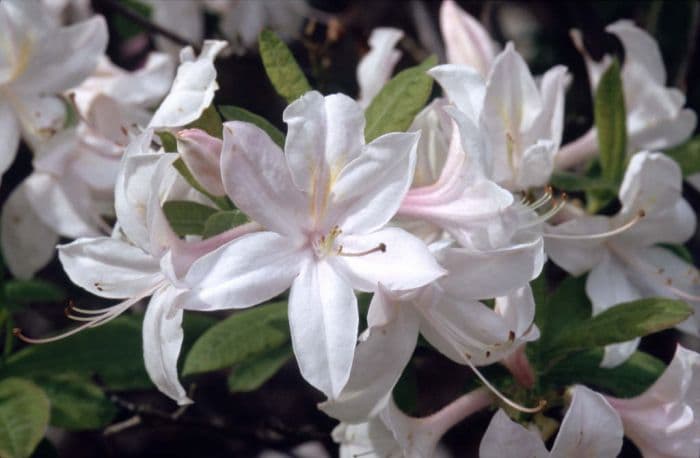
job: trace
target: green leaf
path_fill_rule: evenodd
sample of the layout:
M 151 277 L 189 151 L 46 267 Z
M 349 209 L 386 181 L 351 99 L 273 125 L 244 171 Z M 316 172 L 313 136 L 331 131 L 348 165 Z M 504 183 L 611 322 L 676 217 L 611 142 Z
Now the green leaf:
M 49 376 L 38 377 L 33 381 L 45 391 L 49 398 L 51 405 L 51 425 L 71 430 L 76 430 L 98 429 L 106 426 L 112 421 L 117 412 L 116 407 L 106 397 L 100 388 L 86 377 L 73 374 L 60 374 Z
M 700 136 L 696 136 L 680 146 L 678 146 L 667 150 L 666 153 L 680 165 L 684 177 L 695 174 L 700 172 Z
M 0 458 L 24 458 L 29 457 L 44 435 L 49 422 L 50 410 L 49 400 L 44 391 L 28 380 L 17 378 L 8 378 L 0 381 Z
M 52 303 L 64 301 L 67 295 L 63 289 L 51 283 L 42 280 L 36 279 L 23 280 L 19 279 L 13 279 L 4 284 L 4 292 L 5 298 L 8 303 L 15 304 Z
M 596 178 L 578 175 L 573 173 L 563 172 L 555 172 L 552 176 L 550 182 L 552 186 L 561 190 L 569 192 L 589 190 L 605 190 L 615 192 L 615 186 L 601 178 Z
M 202 235 L 205 225 L 206 220 L 218 211 L 215 209 L 199 203 L 187 201 L 168 201 L 163 204 L 163 211 L 172 228 L 178 236 L 193 235 Z
M 230 392 L 249 392 L 257 389 L 273 376 L 293 357 L 292 345 L 286 344 L 259 355 L 252 356 L 236 366 L 228 379 L 228 384 Z
M 409 128 L 416 115 L 425 105 L 431 93 L 433 85 L 433 79 L 425 72 L 437 64 L 436 56 L 432 56 L 419 65 L 402 71 L 389 81 L 373 99 L 365 112 L 366 119 L 365 134 L 366 142 L 370 142 L 383 134 L 390 132 L 402 132 Z
M 240 121 L 252 123 L 266 132 L 275 143 L 282 148 L 284 148 L 285 136 L 283 132 L 263 117 L 258 115 L 243 108 L 235 106 L 220 106 L 219 109 L 223 117 L 228 121 Z
M 221 139 L 223 132 L 223 127 L 222 120 L 214 105 L 210 105 L 207 109 L 204 110 L 200 118 L 187 125 L 188 128 L 197 128 L 203 130 L 211 136 Z
M 694 264 L 693 256 L 690 250 L 686 246 L 678 244 L 668 244 L 663 243 L 656 245 L 669 251 L 679 258 L 686 262 L 690 264 Z
M 569 327 L 565 332 L 558 334 L 551 344 L 552 348 L 559 354 L 598 347 L 627 341 L 672 327 L 688 318 L 693 312 L 689 305 L 681 301 L 662 298 L 647 298 L 617 305 L 589 319 Z
M 122 41 L 128 40 L 141 33 L 148 32 L 145 28 L 124 15 L 116 14 L 113 17 L 115 31 Z M 120 0 L 125 6 L 141 16 L 147 19 L 151 17 L 152 10 L 151 6 L 137 0 Z
M 623 87 L 620 72 L 620 65 L 616 59 L 602 75 L 596 91 L 594 103 L 594 111 L 595 125 L 597 130 L 600 153 L 600 160 L 603 178 L 609 182 L 619 184 L 623 176 L 627 149 L 626 113 Z
M 285 98 L 289 104 L 305 93 L 311 90 L 311 86 L 288 47 L 275 33 L 269 30 L 263 30 L 259 36 L 259 49 L 265 70 L 271 82 L 278 94 Z
M 266 352 L 286 344 L 290 338 L 286 302 L 277 302 L 235 313 L 231 316 L 208 329 L 196 342 L 186 357 L 183 371 L 183 375 L 187 375 L 223 369 L 245 361 L 252 356 Z
M 247 216 L 239 210 L 232 210 L 230 211 L 219 211 L 209 216 L 206 221 L 201 235 L 206 239 L 248 222 L 250 221 Z
M 191 186 L 196 190 L 207 197 L 213 202 L 222 210 L 230 210 L 234 208 L 229 199 L 225 196 L 215 196 L 208 192 L 197 180 L 182 159 L 183 158 L 179 158 L 173 162 L 173 166 L 187 182 Z
M 641 394 L 645 391 L 658 379 L 665 369 L 663 362 L 654 357 L 642 352 L 636 352 L 626 361 L 621 365 L 611 369 L 599 367 L 605 353 L 602 347 L 572 354 L 564 359 L 547 373 L 543 382 L 554 387 L 560 387 L 575 384 L 583 384 L 594 387 L 618 397 L 633 397 Z

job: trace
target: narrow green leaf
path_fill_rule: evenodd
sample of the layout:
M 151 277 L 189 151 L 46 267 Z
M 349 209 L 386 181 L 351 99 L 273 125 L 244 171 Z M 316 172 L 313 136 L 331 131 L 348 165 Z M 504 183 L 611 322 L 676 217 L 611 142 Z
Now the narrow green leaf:
M 282 148 L 284 148 L 285 136 L 283 132 L 263 117 L 258 115 L 243 108 L 235 106 L 220 106 L 219 109 L 223 117 L 228 121 L 240 121 L 252 123 L 266 132 L 275 143 Z
M 627 146 L 626 113 L 624 95 L 619 63 L 615 59 L 607 70 L 602 75 L 595 94 L 594 109 L 595 125 L 597 129 L 603 178 L 609 182 L 619 184 L 623 176 L 626 157 Z
M 161 143 L 165 152 L 177 152 L 177 141 L 175 137 L 172 133 L 165 131 L 156 132 L 161 141 Z
M 211 215 L 206 219 L 202 233 L 203 238 L 209 238 L 216 235 L 243 224 L 250 222 L 247 216 L 239 210 L 232 210 L 230 211 L 220 211 Z
M 230 210 L 234 208 L 229 199 L 225 196 L 215 196 L 208 192 L 197 180 L 182 159 L 183 158 L 179 158 L 173 162 L 173 166 L 187 182 L 191 186 L 196 190 L 207 197 L 221 209 L 224 210 Z
M 615 190 L 615 186 L 601 178 L 594 178 L 566 172 L 555 172 L 552 176 L 550 182 L 552 186 L 561 190 L 569 192 L 591 190 L 608 190 L 614 192 Z
M 56 375 L 38 377 L 33 381 L 44 390 L 49 398 L 51 405 L 51 425 L 71 430 L 78 430 L 97 429 L 107 426 L 112 420 L 118 411 L 112 402 L 108 400 L 100 388 L 86 377 L 73 374 L 60 374 Z
M 688 318 L 692 313 L 692 308 L 684 302 L 662 298 L 647 298 L 617 305 L 596 316 L 568 328 L 566 332 L 558 334 L 551 345 L 558 354 L 604 346 L 627 341 L 672 327 Z
M 65 301 L 66 296 L 65 290 L 51 283 L 42 280 L 36 279 L 23 280 L 19 279 L 13 279 L 4 284 L 4 290 L 5 298 L 8 303 L 15 304 L 50 303 Z
M 202 235 L 205 225 L 206 220 L 218 211 L 215 209 L 199 203 L 187 201 L 168 201 L 163 204 L 163 211 L 171 226 L 175 233 L 180 236 L 191 235 Z
M 677 162 L 681 168 L 684 177 L 698 173 L 700 173 L 700 136 L 696 136 L 685 143 L 676 147 L 668 149 L 666 152 L 669 156 Z
M 221 117 L 214 105 L 210 105 L 207 109 L 205 109 L 200 118 L 187 125 L 188 128 L 197 128 L 203 130 L 212 136 L 221 139 L 223 134 L 222 130 L 223 126 Z
M 644 392 L 658 379 L 665 369 L 663 362 L 645 353 L 637 351 L 626 361 L 621 365 L 611 369 L 599 367 L 604 354 L 603 348 L 598 348 L 572 354 L 553 367 L 544 377 L 544 383 L 551 386 L 560 387 L 575 384 L 583 384 L 594 387 L 618 397 L 634 397 Z
M 28 458 L 42 438 L 48 425 L 50 410 L 49 400 L 44 391 L 28 380 L 17 378 L 8 378 L 0 381 L 0 458 Z
M 288 47 L 275 33 L 269 30 L 263 30 L 259 36 L 259 48 L 262 60 L 267 74 L 271 82 L 278 94 L 285 98 L 287 102 L 291 103 L 305 93 L 311 90 L 311 86 Z
M 373 99 L 365 112 L 366 119 L 365 138 L 368 143 L 383 134 L 391 132 L 402 132 L 409 128 L 417 113 L 425 106 L 433 87 L 433 79 L 425 72 L 437 64 L 436 56 L 432 56 L 419 65 L 402 71 L 389 81 Z
M 236 366 L 228 379 L 228 384 L 230 392 L 248 392 L 256 390 L 279 371 L 293 356 L 292 346 L 289 343 L 262 354 L 253 356 Z
M 277 302 L 235 313 L 231 316 L 208 329 L 196 342 L 186 357 L 183 371 L 183 375 L 187 375 L 223 369 L 245 361 L 252 356 L 261 354 L 284 345 L 290 338 L 286 302 Z

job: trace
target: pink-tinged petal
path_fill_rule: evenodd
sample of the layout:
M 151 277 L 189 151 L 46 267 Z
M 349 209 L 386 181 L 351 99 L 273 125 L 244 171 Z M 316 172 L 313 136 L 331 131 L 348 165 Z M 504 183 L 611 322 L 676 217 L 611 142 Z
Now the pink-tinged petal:
M 537 432 L 526 429 L 521 425 L 511 420 L 503 410 L 499 410 L 492 419 L 481 441 L 479 452 L 480 458 L 496 458 L 524 456 L 536 458 L 547 458 L 550 456 L 540 436 Z
M 413 354 L 418 335 L 418 322 L 417 315 L 410 307 L 406 307 L 391 297 L 380 287 L 373 296 L 368 317 L 368 329 L 359 342 L 356 349 L 349 380 L 337 398 L 328 400 L 318 406 L 325 413 L 341 421 L 357 423 L 377 415 L 389 402 L 393 388 L 399 379 L 403 370 Z M 381 314 L 382 320 L 371 319 Z
M 357 67 L 357 79 L 360 90 L 358 101 L 362 107 L 366 107 L 370 104 L 371 100 L 376 96 L 384 85 L 390 78 L 395 66 L 401 57 L 401 52 L 395 49 L 396 45 L 403 36 L 403 32 L 398 29 L 385 27 L 381 27 L 373 30 L 370 36 L 369 41 L 370 50 L 361 60 Z
M 196 59 L 191 48 L 186 48 L 182 50 L 180 55 L 181 63 L 177 71 L 175 79 L 168 95 L 163 101 L 150 122 L 149 127 L 179 127 L 184 126 L 198 119 L 206 108 L 210 106 L 218 86 L 216 79 L 216 69 L 213 63 L 216 57 L 227 45 L 226 41 L 206 40 L 199 55 Z
M 366 235 L 350 235 L 339 238 L 338 244 L 342 246 L 342 253 L 338 256 L 334 256 L 329 260 L 349 282 L 354 288 L 365 291 L 374 291 L 379 283 L 392 291 L 413 289 L 427 284 L 445 275 L 446 271 L 439 265 L 425 244 L 418 238 L 399 228 L 386 228 Z M 375 250 L 368 254 L 353 256 L 353 255 Z
M 0 177 L 11 165 L 15 158 L 20 138 L 20 126 L 10 105 L 7 103 L 0 102 Z
M 460 248 L 449 248 L 441 252 L 438 259 L 441 264 L 450 274 L 439 281 L 440 286 L 451 296 L 465 299 L 484 299 L 507 295 L 513 290 L 521 287 L 538 276 L 542 269 L 544 262 L 544 255 L 542 238 L 534 236 L 501 249 L 485 251 L 478 251 Z
M 350 285 L 335 272 L 332 266 L 323 261 L 307 260 L 292 285 L 289 298 L 289 319 L 293 348 L 302 376 L 313 386 L 331 398 L 336 398 L 347 382 L 350 374 L 357 337 L 358 323 L 357 299 Z
M 307 220 L 310 209 L 307 197 L 294 186 L 283 152 L 261 128 L 248 123 L 233 121 L 224 124 L 224 139 L 221 160 L 221 170 L 224 189 L 238 207 L 254 220 L 263 225 L 266 229 L 288 235 L 299 235 Z
M 589 270 L 599 263 L 606 250 L 604 245 L 605 239 L 581 240 L 573 240 L 559 239 L 555 237 L 547 237 L 546 234 L 563 235 L 589 235 L 605 233 L 612 229 L 612 223 L 609 217 L 601 216 L 582 216 L 555 226 L 545 225 L 545 251 L 553 262 L 571 274 L 577 276 Z
M 272 232 L 259 232 L 238 238 L 195 261 L 184 278 L 184 283 L 191 289 L 182 300 L 186 309 L 203 310 L 211 310 L 244 308 L 255 305 L 276 296 L 286 290 L 299 273 L 300 265 L 305 259 L 305 252 L 288 239 Z
M 486 76 L 496 55 L 496 45 L 479 22 L 456 4 L 453 0 L 444 0 L 440 9 L 440 27 L 446 48 L 448 63 L 453 64 L 461 64 L 470 66 L 477 70 L 482 76 Z
M 98 296 L 109 298 L 128 298 L 145 295 L 154 289 L 164 279 L 160 272 L 158 260 L 134 246 L 122 241 L 107 237 L 79 239 L 69 244 L 58 246 L 59 259 L 65 271 L 73 283 Z
M 83 22 L 66 27 L 62 27 L 45 33 L 34 46 L 34 53 L 22 75 L 13 85 L 13 89 L 27 95 L 60 93 L 78 85 L 95 70 L 99 58 L 105 51 L 108 39 L 107 26 L 105 19 L 101 16 L 96 16 Z
M 665 210 L 674 205 L 681 198 L 682 186 L 682 173 L 678 164 L 672 159 L 661 153 L 651 153 L 645 151 L 633 155 L 627 167 L 624 178 L 619 191 L 619 197 L 622 204 L 622 209 L 620 213 L 622 217 L 630 217 L 635 215 L 640 211 L 644 211 L 645 215 L 652 216 L 656 213 Z
M 222 141 L 215 137 L 209 135 L 201 129 L 186 129 L 177 133 L 177 143 L 178 151 L 183 160 L 199 183 L 208 191 L 213 194 L 220 196 L 225 194 L 221 176 L 220 162 L 222 146 Z
M 0 221 L 0 240 L 4 261 L 13 276 L 20 278 L 30 278 L 53 258 L 56 244 L 59 240 L 59 235 L 44 224 L 40 218 L 35 214 L 25 193 L 26 189 L 25 184 L 21 184 L 14 189 L 4 204 Z
M 663 457 L 667 456 L 693 458 L 700 454 L 700 379 L 700 355 L 679 345 L 672 361 L 658 380 L 644 393 L 634 398 L 624 399 L 608 397 L 608 400 L 621 416 L 625 431 L 625 435 L 631 439 L 645 457 Z
M 622 447 L 623 437 L 623 427 L 620 417 L 603 396 L 581 385 L 573 387 L 573 395 L 571 404 L 563 420 L 551 451 L 551 458 L 605 458 L 618 456 Z
M 147 306 L 143 324 L 143 351 L 145 367 L 149 376 L 158 389 L 181 405 L 191 404 L 192 403 L 178 379 L 177 362 L 184 336 L 182 325 L 183 311 L 177 302 L 177 290 L 166 286 L 156 291 Z
M 418 133 L 389 133 L 378 138 L 364 148 L 362 154 L 347 165 L 339 174 L 332 189 L 331 210 L 332 215 L 330 219 L 336 222 L 344 232 L 355 234 L 372 232 L 382 227 L 395 215 L 412 181 L 416 158 L 416 150 L 419 137 Z
M 446 97 L 470 120 L 476 124 L 483 107 L 486 88 L 484 79 L 478 72 L 471 68 L 460 65 L 447 64 L 434 67 L 428 71 L 428 74 L 434 78 L 440 85 L 445 93 Z
M 320 93 L 313 91 L 304 95 L 287 107 L 282 116 L 288 127 L 285 148 L 285 153 L 293 181 L 298 188 L 321 201 L 328 195 L 336 178 L 340 174 L 344 167 L 360 155 L 364 142 L 365 117 L 363 109 L 356 101 L 342 94 L 335 94 L 323 97 Z M 320 208 L 322 201 L 313 204 Z
M 436 98 L 416 116 L 409 130 L 419 132 L 421 134 L 417 149 L 417 160 L 412 185 L 414 187 L 426 187 L 433 184 L 438 180 L 446 162 L 451 139 L 452 122 L 443 109 L 447 102 L 444 98 Z
M 598 264 L 592 269 L 587 278 L 586 285 L 586 293 L 592 303 L 594 316 L 620 303 L 636 300 L 645 297 L 643 291 L 636 285 L 632 281 L 627 274 L 625 265 L 611 254 L 606 254 Z M 637 348 L 640 339 L 638 338 L 630 341 L 606 346 L 605 355 L 600 367 L 615 367 L 627 360 Z
M 656 83 L 662 85 L 666 84 L 666 73 L 661 53 L 657 43 L 652 36 L 643 30 L 635 26 L 631 20 L 620 20 L 607 26 L 606 31 L 615 35 L 621 40 L 625 51 L 625 59 L 624 64 L 625 72 L 632 71 L 643 71 Z

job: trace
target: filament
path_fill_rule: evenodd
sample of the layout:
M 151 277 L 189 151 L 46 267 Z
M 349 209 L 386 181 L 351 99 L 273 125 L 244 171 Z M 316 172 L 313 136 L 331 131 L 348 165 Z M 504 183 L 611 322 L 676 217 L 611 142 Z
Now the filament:
M 555 201 L 551 209 L 529 222 L 520 227 L 522 228 L 520 229 L 532 227 L 545 222 L 558 213 L 566 204 L 567 197 L 566 194 L 562 194 L 562 195 L 559 199 Z
M 371 249 L 365 251 L 353 253 L 344 252 L 342 244 L 338 247 L 337 255 L 341 256 L 352 257 L 359 257 L 363 256 L 368 255 L 375 252 L 380 252 L 385 253 L 387 249 L 386 244 L 382 242 L 375 247 Z
M 624 232 L 636 225 L 641 219 L 645 217 L 645 213 L 644 210 L 640 210 L 630 221 L 612 230 L 606 232 L 595 234 L 580 234 L 582 235 L 571 234 L 543 233 L 543 236 L 551 239 L 570 240 L 595 240 L 608 238 Z

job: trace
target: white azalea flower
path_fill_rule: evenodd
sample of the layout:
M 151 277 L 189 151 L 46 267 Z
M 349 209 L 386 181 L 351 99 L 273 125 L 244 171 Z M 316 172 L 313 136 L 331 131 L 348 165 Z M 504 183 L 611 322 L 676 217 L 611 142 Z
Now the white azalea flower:
M 402 52 L 394 48 L 403 36 L 403 31 L 393 28 L 383 27 L 374 29 L 371 34 L 369 40 L 370 51 L 363 57 L 357 67 L 357 79 L 360 90 L 358 101 L 365 109 L 390 78 L 395 66 L 401 58 Z
M 453 64 L 468 65 L 478 72 L 484 79 L 488 74 L 499 50 L 498 45 L 494 42 L 479 21 L 460 8 L 454 0 L 443 0 L 440 10 L 440 27 L 443 39 L 445 43 L 448 63 Z

